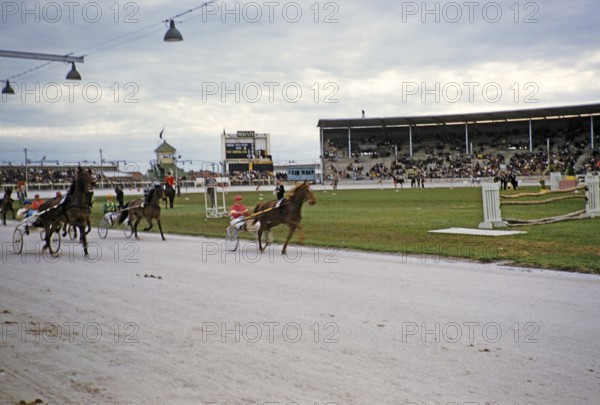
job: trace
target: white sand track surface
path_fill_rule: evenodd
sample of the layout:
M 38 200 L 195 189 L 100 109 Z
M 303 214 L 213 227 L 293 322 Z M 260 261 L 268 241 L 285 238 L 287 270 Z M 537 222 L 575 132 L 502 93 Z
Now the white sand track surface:
M 15 222 L 0 228 L 0 404 L 41 399 L 44 403 L 149 404 L 363 404 L 597 404 L 600 397 L 600 278 L 596 276 L 512 268 L 430 257 L 426 258 L 290 247 L 288 259 L 281 256 L 279 245 L 259 257 L 253 242 L 242 242 L 237 254 L 224 254 L 221 240 L 167 235 L 167 242 L 156 235 L 141 234 L 143 240 L 126 239 L 121 231 L 111 230 L 106 240 L 98 239 L 95 227 L 89 235 L 91 260 L 83 260 L 79 245 L 63 241 L 62 257 L 54 260 L 40 254 L 39 235 L 26 236 L 26 253 L 13 254 L 11 240 Z

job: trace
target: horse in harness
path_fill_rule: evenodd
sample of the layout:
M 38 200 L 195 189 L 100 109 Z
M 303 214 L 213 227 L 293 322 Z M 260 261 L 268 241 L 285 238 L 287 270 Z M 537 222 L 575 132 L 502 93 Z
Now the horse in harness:
M 122 224 L 129 216 L 135 235 L 136 239 L 139 239 L 137 232 L 138 226 L 142 219 L 147 219 L 148 227 L 144 228 L 144 232 L 150 230 L 153 226 L 152 219 L 156 219 L 158 225 L 162 240 L 166 240 L 163 233 L 160 218 L 161 209 L 160 204 L 160 200 L 165 200 L 166 198 L 164 190 L 161 185 L 155 185 L 153 189 L 151 189 L 146 200 L 142 199 L 133 200 L 127 203 L 122 211 L 117 224 Z
M 303 232 L 300 223 L 302 218 L 301 211 L 303 203 L 306 202 L 310 205 L 314 205 L 316 200 L 310 188 L 309 183 L 305 181 L 304 183 L 298 183 L 294 189 L 282 200 L 275 200 L 259 203 L 254 207 L 254 213 L 246 220 L 253 219 L 254 226 L 258 226 L 257 238 L 259 243 L 259 251 L 265 251 L 261 240 L 263 233 L 268 232 L 274 227 L 283 224 L 287 224 L 289 231 L 281 253 L 286 255 L 288 243 L 297 228 L 299 230 L 301 243 L 303 242 Z
M 88 247 L 85 228 L 90 224 L 91 206 L 93 195 L 92 187 L 96 183 L 90 170 L 83 171 L 80 166 L 66 196 L 58 196 L 43 203 L 40 207 L 39 220 L 43 226 L 45 231 L 45 244 L 43 249 L 49 249 L 50 253 L 55 254 L 52 250 L 51 239 L 53 233 L 61 230 L 63 223 L 78 228 L 81 242 L 83 246 L 84 256 L 88 256 Z

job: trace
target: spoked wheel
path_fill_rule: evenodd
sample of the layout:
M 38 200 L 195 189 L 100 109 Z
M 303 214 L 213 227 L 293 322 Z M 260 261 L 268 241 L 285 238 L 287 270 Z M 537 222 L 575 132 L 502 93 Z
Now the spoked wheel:
M 53 232 L 50 239 L 50 253 L 56 253 L 60 250 L 61 244 L 61 233 L 59 232 Z
M 108 221 L 103 217 L 104 218 L 101 218 L 98 224 L 98 234 L 100 238 L 105 239 L 107 236 L 108 230 L 110 225 Z
M 77 229 L 75 226 L 71 225 L 69 225 L 67 229 L 67 232 L 69 236 L 70 240 L 75 240 L 77 236 Z
M 131 237 L 133 234 L 133 226 L 129 220 L 125 221 L 123 225 L 124 233 L 126 238 L 131 238 Z
M 13 244 L 14 252 L 15 254 L 19 254 L 21 253 L 23 249 L 24 239 L 24 232 L 17 228 L 14 232 L 13 235 Z
M 229 227 L 227 230 L 225 244 L 225 249 L 228 251 L 234 251 L 238 248 L 239 242 L 239 230 L 234 227 Z

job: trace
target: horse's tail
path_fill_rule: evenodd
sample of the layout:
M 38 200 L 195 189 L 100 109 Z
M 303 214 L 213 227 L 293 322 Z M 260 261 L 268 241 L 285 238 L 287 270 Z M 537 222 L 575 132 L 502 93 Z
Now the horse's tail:
M 253 210 L 253 215 L 257 215 L 256 214 L 261 211 L 263 203 L 257 203 Z M 255 223 L 259 221 L 259 216 L 255 216 L 252 223 L 254 224 Z
M 128 208 L 130 204 L 130 202 L 126 203 L 123 210 L 122 210 L 118 220 L 118 224 L 121 224 L 127 219 L 129 211 Z

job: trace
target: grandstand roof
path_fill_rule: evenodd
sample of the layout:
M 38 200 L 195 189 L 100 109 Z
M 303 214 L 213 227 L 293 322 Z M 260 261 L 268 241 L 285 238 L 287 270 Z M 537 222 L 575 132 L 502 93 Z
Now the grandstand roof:
M 413 126 L 418 125 L 423 126 L 487 122 L 499 122 L 523 120 L 554 119 L 575 116 L 583 116 L 600 115 L 600 103 L 594 104 L 556 107 L 549 107 L 530 109 L 513 110 L 490 112 L 422 116 L 364 118 L 328 119 L 319 119 L 317 126 L 323 129 L 344 128 L 357 128 L 405 126 Z

